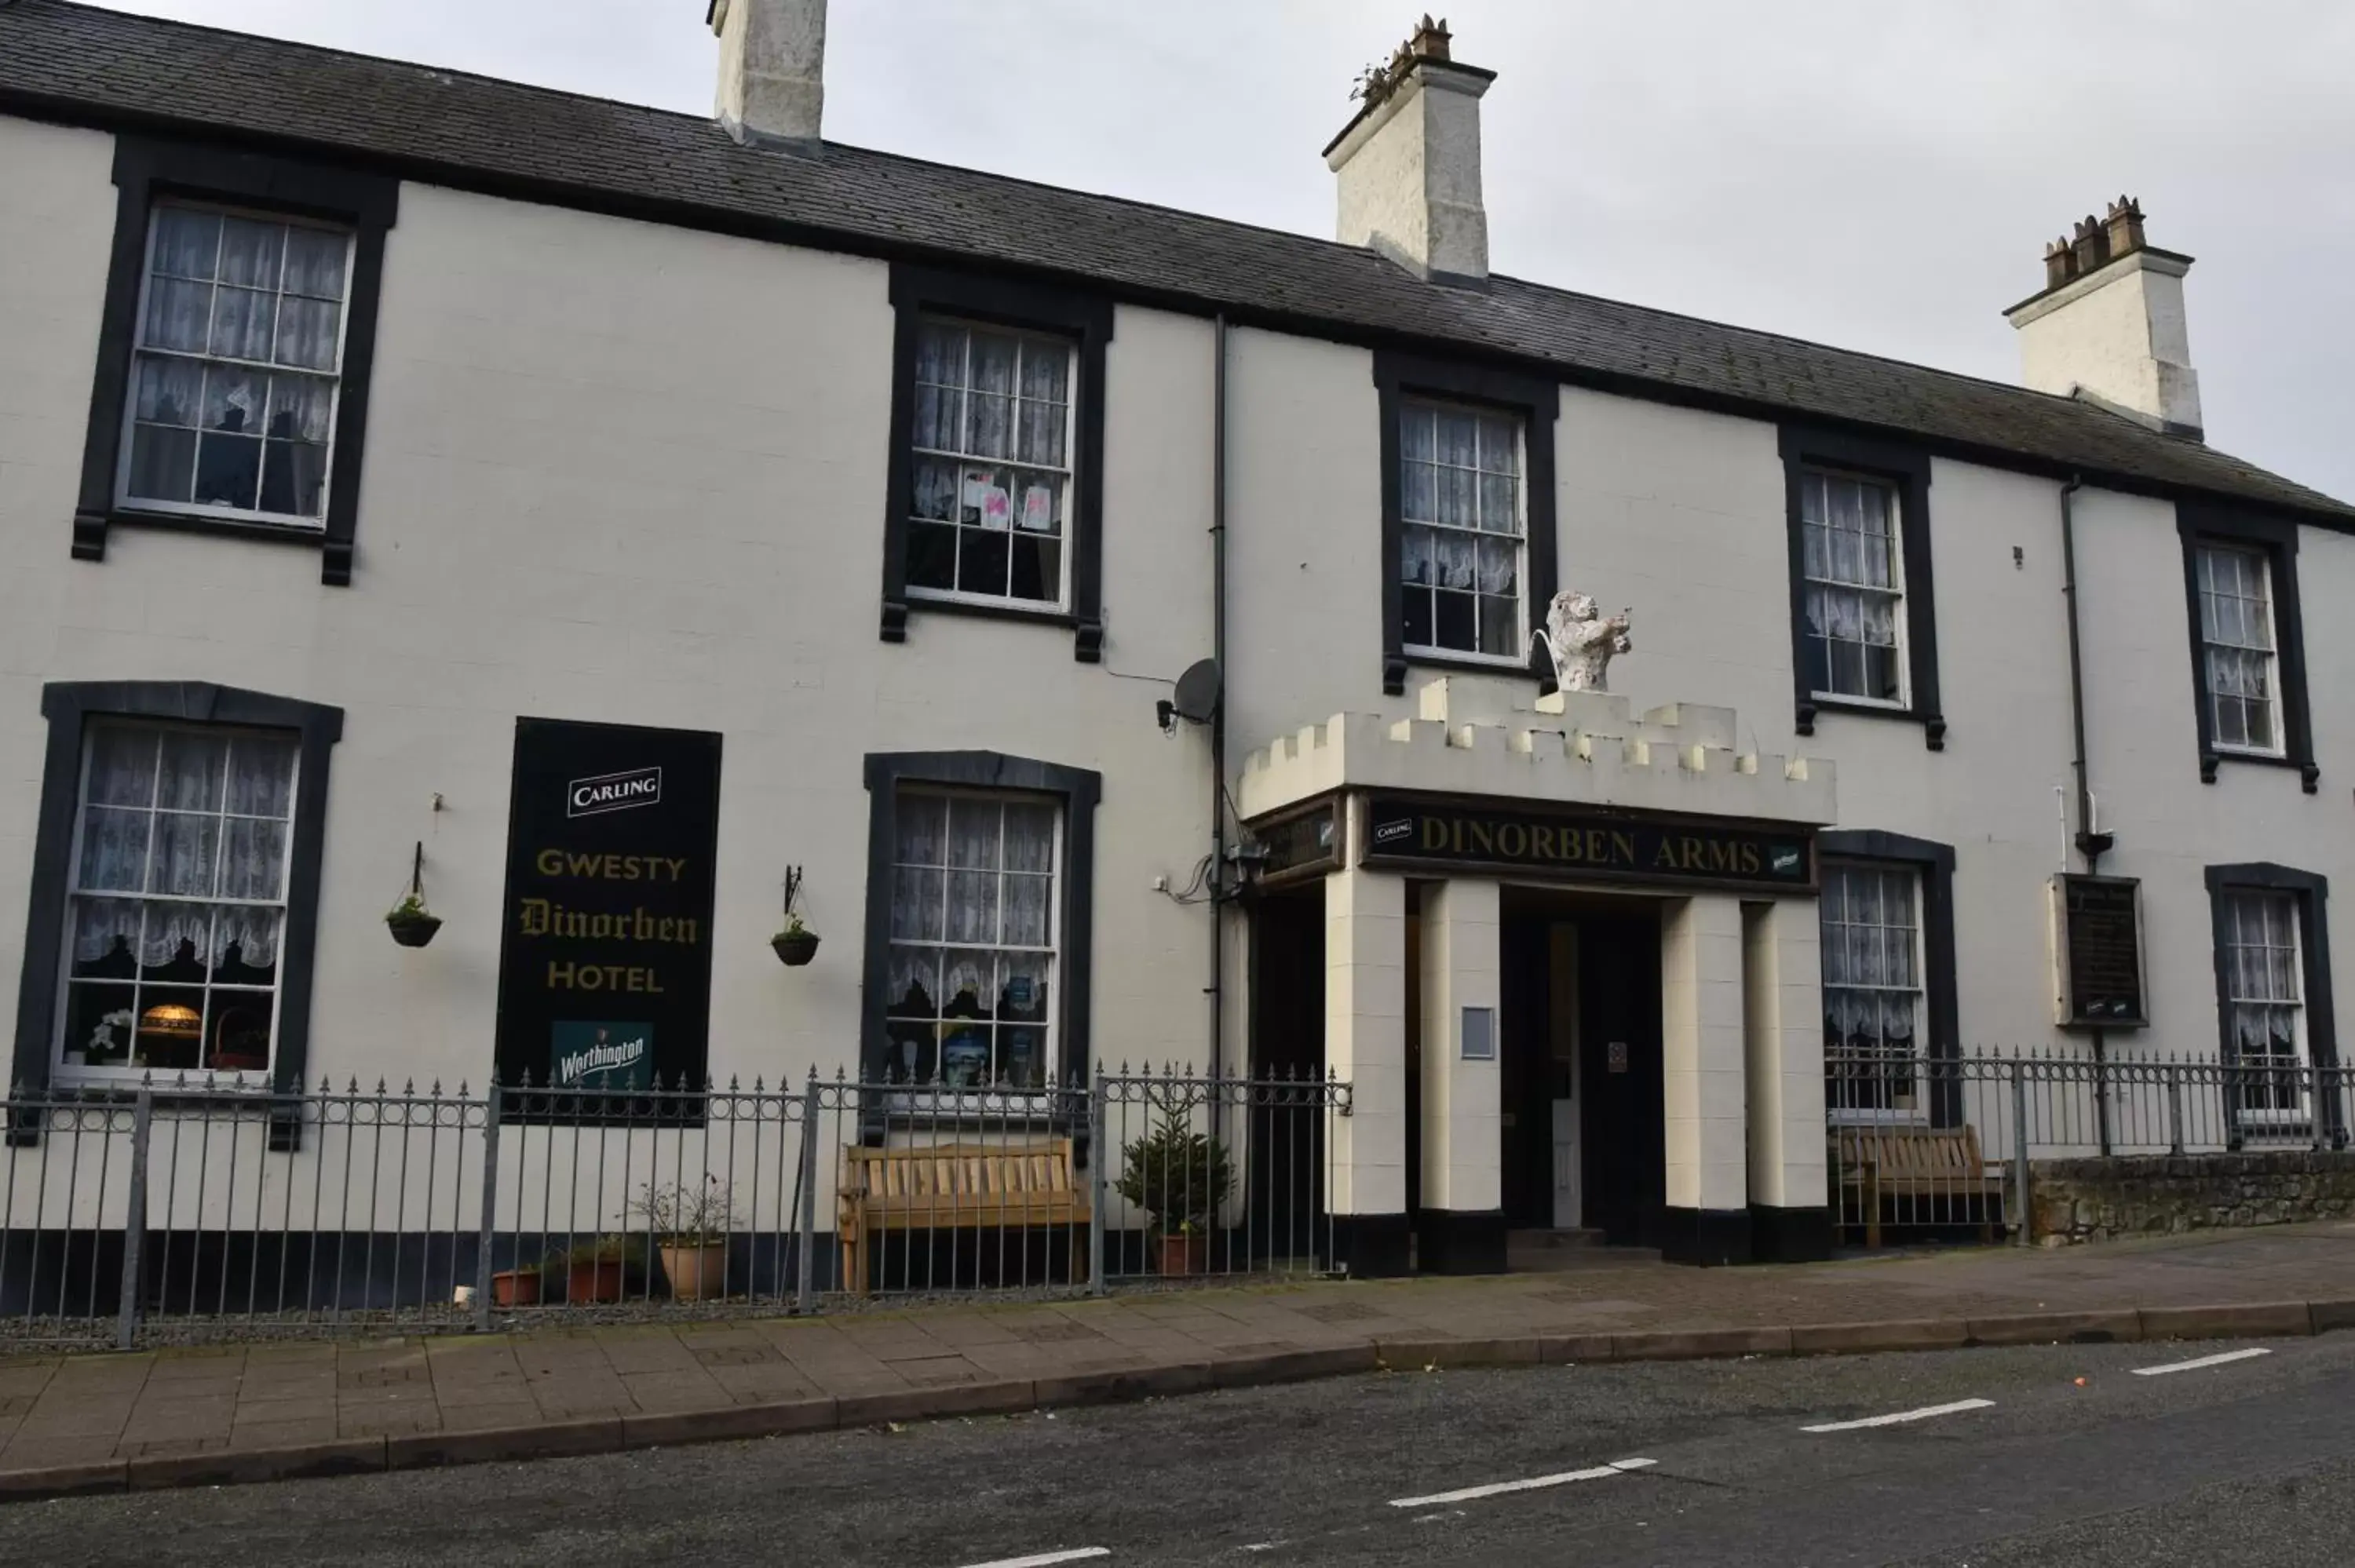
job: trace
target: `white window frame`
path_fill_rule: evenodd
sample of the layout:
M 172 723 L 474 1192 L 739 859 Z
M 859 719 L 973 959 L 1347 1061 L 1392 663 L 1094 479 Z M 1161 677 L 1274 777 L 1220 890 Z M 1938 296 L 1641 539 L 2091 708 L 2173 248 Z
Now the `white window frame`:
M 2286 756 L 2286 713 L 2282 699 L 2280 642 L 2270 553 L 2263 548 L 2201 538 L 2195 546 L 2196 590 L 2200 598 L 2201 665 L 2199 674 L 2212 749 L 2222 754 L 2276 758 Z M 2262 657 L 2265 694 L 2264 701 L 2273 742 L 2268 746 L 2222 740 L 2221 704 L 2224 695 L 2216 689 L 2211 657 L 2216 651 Z M 2264 611 L 2265 645 L 2261 647 L 2216 641 L 2209 635 L 2208 600 L 2221 596 L 2214 585 L 2213 562 L 2226 556 L 2234 557 L 2255 575 L 2256 600 Z M 2250 596 L 2236 591 L 2228 596 L 2246 603 Z
M 164 196 L 151 203 L 124 397 L 114 485 L 115 504 L 126 510 L 262 524 L 306 534 L 325 534 L 328 498 L 332 493 L 357 258 L 357 231 L 349 227 L 255 207 Z M 214 503 L 179 502 L 132 494 L 131 482 L 143 355 L 184 360 L 204 366 L 230 366 L 265 376 L 298 376 L 331 383 L 330 407 L 321 481 L 321 506 L 318 517 L 237 507 Z M 155 282 L 155 256 L 162 227 L 156 216 L 168 209 L 199 212 L 343 237 L 346 245 L 344 294 L 338 308 L 335 366 L 327 370 L 242 359 L 211 353 L 204 352 L 153 347 L 146 343 L 150 294 Z M 284 249 L 282 245 L 276 301 L 284 299 Z M 214 302 L 218 311 L 219 283 L 216 279 Z M 200 446 L 203 433 L 201 423 L 196 429 Z
M 1053 814 L 1045 945 L 994 942 L 904 938 L 896 935 L 890 905 L 885 911 L 886 948 L 922 948 L 943 952 L 977 951 L 1043 954 L 1048 961 L 1050 1004 L 1036 1024 L 991 1019 L 993 1072 L 999 1067 L 999 1032 L 1008 1027 L 1036 1028 L 1040 1035 L 1040 1082 L 1036 1086 L 1011 1085 L 995 1077 L 969 1086 L 944 1084 L 944 1065 L 935 1061 L 934 1079 L 910 1086 L 906 1107 L 930 1103 L 929 1096 L 940 1096 L 940 1108 L 1018 1103 L 1051 1091 L 1061 1084 L 1067 970 L 1061 941 L 1068 863 L 1068 826 L 1065 801 L 1053 794 L 938 785 L 911 780 L 897 784 L 893 806 L 895 823 L 908 800 L 922 799 L 955 802 L 985 801 L 1046 808 Z M 895 897 L 899 872 L 904 869 L 953 871 L 903 862 L 895 841 L 888 865 L 892 883 L 876 893 L 888 901 Z M 893 1012 L 895 999 L 887 994 L 882 1002 L 887 1046 L 891 1024 L 915 1022 Z M 1004 824 L 1001 814 L 996 874 L 1006 877 Z M 1003 885 L 1000 881 L 999 933 L 1004 931 Z M 945 815 L 943 855 L 947 854 Z M 952 1022 L 935 1014 L 936 1025 Z M 936 1008 L 946 1001 L 936 996 Z
M 268 1090 L 276 1066 L 282 1022 L 294 839 L 300 812 L 301 747 L 294 747 L 287 788 L 286 847 L 277 898 L 267 899 L 81 889 L 80 883 L 91 765 L 99 735 L 112 729 L 161 736 L 166 732 L 193 733 L 233 741 L 241 736 L 283 739 L 282 733 L 239 726 L 197 724 L 132 717 L 92 719 L 82 736 L 63 905 L 56 916 L 63 922 L 58 975 L 55 1035 L 50 1047 L 53 1080 L 62 1086 L 105 1086 L 183 1077 L 209 1088 Z M 115 984 L 133 986 L 134 1019 L 140 992 L 152 984 L 174 991 L 201 990 L 206 1002 L 200 1013 L 208 1024 L 214 991 L 270 995 L 272 1001 L 268 1058 L 262 1068 L 211 1069 L 203 1067 L 200 1038 L 197 1067 L 184 1069 L 66 1062 L 71 1028 L 76 900 L 87 897 L 143 904 L 235 905 L 279 911 L 280 937 L 273 981 L 268 986 L 217 986 L 208 974 L 203 982 L 80 981 L 83 985 Z M 227 821 L 250 819 L 229 813 L 224 779 L 224 798 L 214 817 L 224 825 L 216 853 L 216 879 L 228 845 Z M 145 810 L 149 820 L 148 855 L 152 857 L 161 779 L 159 767 Z
M 1888 862 L 1828 858 L 1821 863 L 1821 877 L 1827 885 L 1834 876 L 1852 873 L 1902 880 L 1909 890 L 1913 983 L 1909 986 L 1870 986 L 1832 982 L 1827 974 L 1818 973 L 1821 992 L 1838 991 L 1872 993 L 1902 992 L 1914 998 L 1913 1078 L 1915 1105 L 1909 1107 L 1844 1107 L 1827 1104 L 1828 1121 L 1833 1125 L 1927 1125 L 1932 1118 L 1926 1033 L 1929 1012 L 1924 920 L 1926 878 L 1919 866 Z M 1819 897 L 1818 933 L 1826 924 Z M 1886 932 L 1891 928 L 1885 918 L 1875 928 Z M 1843 930 L 1858 923 L 1842 920 Z M 1837 1066 L 1828 1056 L 1828 1066 Z
M 1835 705 L 1851 705 L 1899 712 L 1911 711 L 1913 702 L 1907 573 L 1904 546 L 1904 487 L 1886 478 L 1827 464 L 1808 463 L 1800 466 L 1802 561 L 1806 530 L 1818 526 L 1806 520 L 1804 491 L 1809 480 L 1853 483 L 1875 488 L 1885 495 L 1891 581 L 1888 587 L 1806 574 L 1803 575 L 1802 614 L 1808 588 L 1887 597 L 1891 600 L 1893 638 L 1891 651 L 1897 681 L 1896 695 L 1886 697 L 1816 688 L 1810 693 L 1815 699 Z M 1815 640 L 1804 620 L 1800 630 L 1803 645 Z M 1829 534 L 1829 497 L 1827 490 L 1825 533 Z M 1832 673 L 1832 661 L 1827 656 L 1826 673 Z
M 1497 471 L 1480 467 L 1476 449 L 1474 493 L 1476 520 L 1470 527 L 1405 515 L 1405 468 L 1410 460 L 1405 454 L 1404 421 L 1418 415 L 1458 414 L 1475 417 L 1476 442 L 1479 419 L 1504 419 L 1512 426 L 1514 443 L 1515 519 L 1511 537 L 1515 546 L 1514 591 L 1517 622 L 1510 641 L 1515 652 L 1498 654 L 1405 641 L 1401 615 L 1401 652 L 1407 657 L 1487 664 L 1508 671 L 1527 668 L 1532 627 L 1529 588 L 1529 418 L 1517 410 L 1418 395 L 1401 396 L 1397 408 L 1401 497 L 1400 516 L 1401 551 L 1407 532 L 1420 528 L 1442 534 L 1463 534 L 1475 541 L 1476 614 L 1481 595 L 1476 588 L 1476 546 L 1478 540 L 1508 537 L 1499 531 L 1480 527 L 1476 509 L 1482 505 L 1478 476 Z M 1413 586 L 1402 581 L 1403 560 L 1386 562 L 1387 589 L 1394 596 Z M 1433 465 L 1435 471 L 1451 467 L 1438 460 L 1435 435 Z M 1422 585 L 1426 593 L 1434 586 Z
M 2223 955 L 2229 1012 L 2224 1024 L 2234 1053 L 2227 1064 L 2227 1073 L 2290 1071 L 2294 1075 L 2298 1104 L 2294 1107 L 2252 1107 L 2239 1100 L 2250 1086 L 2236 1079 L 2232 1115 L 2242 1126 L 2270 1131 L 2296 1129 L 2301 1137 L 2311 1127 L 2314 1111 L 2311 1074 L 2312 1056 L 2307 1030 L 2304 902 L 2294 891 L 2253 887 L 2228 887 L 2225 892 L 2228 951 Z M 2262 905 L 2286 911 L 2290 942 L 2286 950 L 2291 997 L 2244 997 L 2239 994 L 2241 969 L 2239 954 L 2252 946 L 2243 941 L 2244 909 Z M 2240 1012 L 2244 1007 L 2291 1011 L 2293 1055 L 2286 1063 L 2268 1054 L 2265 1065 L 2254 1068 L 2240 1054 Z M 2254 950 L 2267 953 L 2282 950 L 2260 942 Z
M 982 334 L 1013 340 L 1026 355 L 1034 346 L 1050 346 L 1067 356 L 1063 450 L 1066 461 L 1059 465 L 919 446 L 911 417 L 909 447 L 900 455 L 909 465 L 911 488 L 909 512 L 903 527 L 911 531 L 921 525 L 947 525 L 963 531 L 966 524 L 917 516 L 913 509 L 912 482 L 917 463 L 928 459 L 968 465 L 1060 473 L 1062 482 L 1056 532 L 1059 579 L 1055 598 L 1047 599 L 922 586 L 907 579 L 904 589 L 911 600 L 1032 611 L 1042 614 L 1067 613 L 1071 610 L 1078 472 L 1078 415 L 1082 396 L 1080 344 L 1062 335 L 975 320 L 947 312 L 919 312 L 918 334 L 929 327 L 951 327 L 967 334 L 964 378 L 957 391 L 968 397 L 973 393 L 971 334 Z M 1014 394 L 1017 443 L 1018 436 L 1020 370 L 1018 359 Z M 925 387 L 938 385 L 911 380 L 911 394 L 920 398 Z M 1028 532 L 1009 519 L 1009 539 Z

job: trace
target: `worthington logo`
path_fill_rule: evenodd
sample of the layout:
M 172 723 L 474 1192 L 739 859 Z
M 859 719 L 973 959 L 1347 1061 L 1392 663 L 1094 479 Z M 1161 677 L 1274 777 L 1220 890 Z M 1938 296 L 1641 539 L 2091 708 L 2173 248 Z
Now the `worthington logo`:
M 648 1052 L 648 1038 L 644 1033 L 634 1038 L 615 1042 L 602 1040 L 583 1048 L 557 1055 L 557 1087 L 577 1086 L 591 1075 L 605 1076 L 626 1074 L 645 1061 Z
M 660 803 L 662 793 L 662 768 L 649 768 L 574 780 L 567 786 L 567 817 L 576 818 Z

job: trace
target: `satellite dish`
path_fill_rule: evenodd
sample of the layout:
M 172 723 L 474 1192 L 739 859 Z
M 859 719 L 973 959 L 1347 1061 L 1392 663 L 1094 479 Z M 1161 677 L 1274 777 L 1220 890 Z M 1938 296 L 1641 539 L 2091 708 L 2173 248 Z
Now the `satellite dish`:
M 1176 683 L 1172 706 L 1177 715 L 1195 724 L 1209 724 L 1217 715 L 1221 696 L 1221 680 L 1220 667 L 1214 660 L 1206 659 L 1196 662 L 1184 672 Z

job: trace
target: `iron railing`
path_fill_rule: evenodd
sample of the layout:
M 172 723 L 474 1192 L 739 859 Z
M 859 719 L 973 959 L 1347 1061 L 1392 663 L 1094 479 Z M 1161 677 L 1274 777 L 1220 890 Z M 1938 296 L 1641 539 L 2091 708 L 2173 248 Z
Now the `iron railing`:
M 1845 1236 L 1878 1246 L 1891 1229 L 1910 1236 L 1950 1234 L 2032 1241 L 2036 1169 L 2041 1161 L 2085 1158 L 2145 1158 L 2288 1150 L 2346 1150 L 2355 1100 L 2355 1070 L 2277 1057 L 2233 1062 L 2090 1049 L 2078 1052 L 1975 1053 L 1921 1059 L 1903 1054 L 1835 1054 L 1827 1058 L 1828 1176 L 1834 1220 Z
M 160 1338 L 431 1327 L 481 1330 L 537 1315 L 578 1319 L 826 1309 L 868 1295 L 1092 1291 L 1167 1276 L 1322 1273 L 1335 1267 L 1328 1192 L 1334 1118 L 1349 1114 L 1350 1086 L 1328 1080 L 1123 1071 L 1034 1089 L 842 1077 L 614 1090 L 330 1086 L 293 1093 L 248 1093 L 194 1079 L 152 1080 L 133 1090 L 17 1089 L 6 1097 L 0 1158 L 0 1340 L 129 1345 Z

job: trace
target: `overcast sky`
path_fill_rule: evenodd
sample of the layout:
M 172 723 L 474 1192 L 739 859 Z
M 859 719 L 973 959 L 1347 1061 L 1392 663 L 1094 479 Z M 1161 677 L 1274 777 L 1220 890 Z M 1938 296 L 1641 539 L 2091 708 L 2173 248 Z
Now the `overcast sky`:
M 1889 0 L 1453 0 L 1457 59 L 1501 72 L 1483 108 L 1493 266 L 1524 278 L 2007 380 L 2017 378 L 2017 351 L 1999 311 L 2041 287 L 2041 245 L 2107 197 L 2138 196 L 2153 243 L 2199 258 L 2187 283 L 2190 341 L 2213 444 L 2344 499 L 2355 496 L 2355 6 L 2339 0 L 2101 0 L 1891 4 Z M 1403 37 L 1422 0 L 835 0 L 829 22 L 828 138 L 1310 233 L 1330 233 L 1334 195 L 1317 152 L 1347 119 L 1352 77 Z M 706 0 L 108 0 L 121 7 L 708 113 L 716 44 L 702 22 Z

